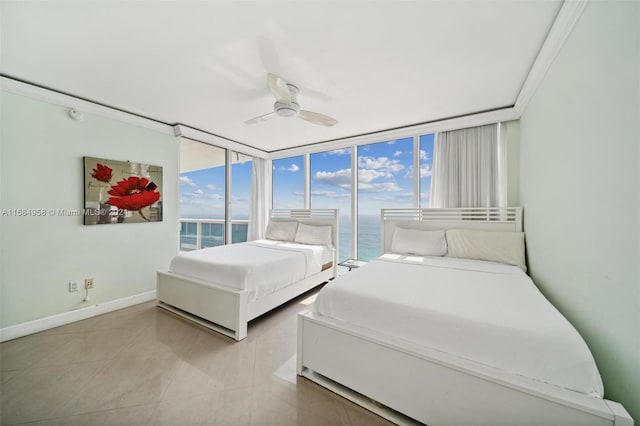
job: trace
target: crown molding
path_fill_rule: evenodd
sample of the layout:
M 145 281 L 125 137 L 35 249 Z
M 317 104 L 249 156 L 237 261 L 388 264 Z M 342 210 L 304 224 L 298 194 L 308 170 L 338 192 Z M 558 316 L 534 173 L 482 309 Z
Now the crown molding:
M 146 128 L 165 134 L 173 134 L 173 130 L 170 125 L 153 120 L 140 115 L 117 109 L 88 100 L 82 99 L 50 89 L 39 86 L 4 76 L 0 77 L 0 88 L 4 91 L 38 100 L 72 109 L 78 110 L 83 113 L 89 113 Z
M 523 114 L 556 57 L 562 48 L 582 14 L 588 3 L 588 0 L 565 0 L 563 3 L 542 47 L 539 52 L 531 68 L 516 100 L 514 107 L 520 117 Z
M 394 140 L 433 133 L 479 126 L 518 119 L 519 115 L 513 107 L 509 107 L 491 111 L 473 114 L 417 125 L 404 127 L 400 129 L 382 131 L 360 136 L 349 137 L 333 141 L 321 142 L 304 146 L 270 152 L 268 159 L 277 159 L 317 152 L 335 150 L 355 146 Z

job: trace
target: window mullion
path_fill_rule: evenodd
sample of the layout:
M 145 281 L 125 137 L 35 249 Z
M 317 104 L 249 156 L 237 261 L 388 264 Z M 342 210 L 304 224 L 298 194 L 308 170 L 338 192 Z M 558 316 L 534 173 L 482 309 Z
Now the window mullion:
M 224 244 L 231 244 L 231 232 L 232 228 L 231 219 L 231 200 L 232 194 L 231 194 L 232 164 L 232 153 L 230 149 L 225 149 L 225 221 Z
M 421 190 L 420 183 L 421 178 L 420 173 L 420 138 L 418 134 L 413 137 L 413 204 L 414 208 L 421 208 Z

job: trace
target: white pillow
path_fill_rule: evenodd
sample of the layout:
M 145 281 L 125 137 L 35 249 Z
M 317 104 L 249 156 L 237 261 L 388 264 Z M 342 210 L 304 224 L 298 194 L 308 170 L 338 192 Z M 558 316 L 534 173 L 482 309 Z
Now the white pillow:
M 332 246 L 332 226 L 317 226 L 307 225 L 303 223 L 299 223 L 294 242 L 306 244 Z
M 265 234 L 265 238 L 270 240 L 285 241 L 293 241 L 295 237 L 298 225 L 298 222 L 294 221 L 270 221 L 268 224 L 267 229 Z
M 444 230 L 435 230 L 431 231 L 427 230 L 409 229 L 400 227 L 396 227 L 392 239 L 391 249 L 392 253 L 421 255 L 434 256 L 444 256 L 447 252 L 447 245 Z
M 503 232 L 481 231 L 459 229 L 447 230 L 446 235 L 448 250 L 447 256 L 462 258 L 484 260 L 498 262 L 518 266 L 526 273 L 524 234 L 523 232 Z

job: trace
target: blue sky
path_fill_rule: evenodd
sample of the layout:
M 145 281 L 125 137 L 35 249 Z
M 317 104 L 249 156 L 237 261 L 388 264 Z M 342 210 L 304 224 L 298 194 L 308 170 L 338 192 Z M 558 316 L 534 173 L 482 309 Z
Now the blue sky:
M 411 207 L 413 194 L 413 145 L 412 138 L 359 146 L 357 151 L 358 159 L 358 202 L 360 215 L 378 215 L 381 207 Z M 342 149 L 311 154 L 311 208 L 338 208 L 347 215 L 350 208 L 351 184 L 351 149 Z M 224 166 L 211 169 L 182 173 L 180 177 L 180 215 L 184 218 L 196 218 L 205 217 L 222 218 L 224 213 Z M 303 156 L 298 156 L 273 161 L 274 208 L 303 208 Z M 250 190 L 251 161 L 233 164 L 232 173 L 232 214 L 234 219 L 247 218 Z M 421 206 L 428 206 L 428 198 L 431 175 L 431 161 L 433 153 L 433 134 L 420 137 Z
M 210 168 L 180 174 L 180 218 L 210 218 L 223 219 L 225 208 L 225 166 Z M 248 219 L 252 164 L 251 160 L 232 164 L 232 198 L 231 207 L 233 219 Z
M 411 207 L 413 194 L 413 145 L 412 138 L 358 146 L 358 201 L 360 214 L 377 215 L 382 207 Z M 351 191 L 351 149 L 337 150 L 312 154 L 310 159 L 311 193 L 311 208 L 338 208 L 343 212 L 349 212 Z M 303 158 L 300 156 L 273 161 L 274 197 L 274 208 L 303 208 Z M 421 136 L 421 184 L 422 202 L 424 206 L 428 206 L 428 196 L 431 177 L 431 160 L 433 153 L 433 135 Z

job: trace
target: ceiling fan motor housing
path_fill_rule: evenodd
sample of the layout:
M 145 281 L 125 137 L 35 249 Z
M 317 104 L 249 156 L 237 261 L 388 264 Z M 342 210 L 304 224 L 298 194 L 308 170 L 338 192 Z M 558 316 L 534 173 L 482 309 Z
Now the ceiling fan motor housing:
M 291 100 L 290 104 L 276 101 L 274 105 L 274 109 L 277 115 L 281 117 L 292 117 L 297 116 L 300 110 L 300 107 L 297 101 L 297 97 L 299 90 L 296 86 L 286 83 L 289 90 Z
M 281 117 L 291 117 L 295 116 L 299 113 L 300 107 L 298 103 L 291 101 L 293 103 L 289 104 L 278 102 L 274 103 L 274 109 L 277 115 Z
M 299 90 L 297 86 L 288 83 L 281 78 L 274 74 L 269 73 L 267 83 L 268 88 L 272 95 L 276 97 L 276 101 L 273 106 L 273 111 L 251 119 L 244 122 L 250 125 L 267 120 L 273 117 L 296 117 L 317 125 L 328 126 L 333 126 L 338 122 L 334 118 L 312 111 L 302 110 L 298 102 L 297 97 Z

